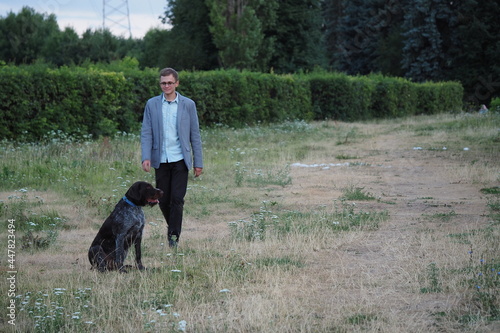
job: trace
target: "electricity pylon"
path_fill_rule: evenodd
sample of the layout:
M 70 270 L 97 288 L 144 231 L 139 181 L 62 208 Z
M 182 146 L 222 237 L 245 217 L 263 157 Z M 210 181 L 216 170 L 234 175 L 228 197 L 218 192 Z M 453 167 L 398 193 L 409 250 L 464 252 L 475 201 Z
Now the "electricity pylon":
M 112 30 L 116 34 L 125 36 L 128 32 L 129 37 L 132 37 L 129 13 L 128 0 L 103 0 L 103 29 L 107 29 Z

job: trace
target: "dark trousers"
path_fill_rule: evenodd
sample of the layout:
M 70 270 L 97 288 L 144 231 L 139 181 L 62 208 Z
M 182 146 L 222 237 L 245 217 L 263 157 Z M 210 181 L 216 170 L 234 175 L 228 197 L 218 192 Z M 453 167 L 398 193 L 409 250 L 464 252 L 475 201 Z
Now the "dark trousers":
M 162 163 L 159 168 L 155 170 L 156 186 L 164 192 L 163 196 L 159 201 L 159 205 L 168 225 L 168 239 L 178 241 L 181 233 L 184 199 L 186 193 L 188 180 L 188 170 L 183 159 L 181 161 L 170 163 Z M 176 239 L 172 239 L 174 235 Z

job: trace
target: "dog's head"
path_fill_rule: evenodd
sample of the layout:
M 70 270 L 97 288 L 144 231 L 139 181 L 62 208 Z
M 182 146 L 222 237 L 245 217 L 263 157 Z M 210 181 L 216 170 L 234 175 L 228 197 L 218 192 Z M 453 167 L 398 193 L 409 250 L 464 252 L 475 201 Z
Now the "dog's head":
M 148 205 L 153 206 L 159 203 L 159 199 L 163 196 L 163 191 L 154 187 L 150 184 L 142 181 L 138 181 L 131 186 L 128 190 L 125 195 L 131 202 L 138 206 L 144 206 Z

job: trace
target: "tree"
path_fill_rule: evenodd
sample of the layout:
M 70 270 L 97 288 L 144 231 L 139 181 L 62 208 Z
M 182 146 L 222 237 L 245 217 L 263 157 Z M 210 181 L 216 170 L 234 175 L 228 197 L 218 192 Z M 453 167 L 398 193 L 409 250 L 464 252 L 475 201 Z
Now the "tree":
M 109 63 L 114 60 L 120 59 L 119 55 L 117 54 L 118 42 L 117 38 L 113 36 L 111 32 L 107 29 L 99 29 L 95 30 L 87 29 L 83 34 L 81 39 L 82 53 L 81 58 L 95 62 L 104 62 Z
M 314 69 L 316 67 L 326 67 L 326 61 L 325 50 L 322 35 L 322 27 L 323 23 L 320 0 L 283 0 L 278 2 L 276 14 L 276 23 L 274 27 L 265 32 L 265 38 L 270 38 L 274 39 L 274 51 L 271 59 L 269 65 L 275 72 L 282 73 L 290 73 L 302 70 L 306 71 Z
M 82 59 L 81 58 L 83 52 L 78 34 L 71 28 L 66 27 L 63 32 L 59 31 L 55 32 L 50 36 L 48 38 L 41 52 L 41 55 L 46 62 L 59 66 L 79 64 Z
M 498 35 L 500 28 L 500 22 L 498 18 L 500 14 L 500 4 L 496 1 L 490 1 L 462 0 L 457 11 L 458 22 L 456 30 L 458 42 L 450 52 L 451 56 L 448 60 L 450 64 L 446 69 L 445 78 L 461 81 L 466 92 L 465 100 L 474 104 L 489 104 L 492 97 L 500 96 L 500 66 L 498 62 L 500 58 L 500 42 Z
M 322 9 L 324 24 L 324 34 L 325 48 L 327 55 L 327 59 L 329 67 L 338 67 L 334 65 L 336 64 L 337 59 L 336 55 L 341 44 L 341 40 L 340 27 L 344 4 L 345 0 L 324 0 Z
M 405 71 L 405 75 L 416 81 L 435 80 L 441 80 L 446 79 L 445 73 L 450 64 L 451 56 L 450 51 L 457 42 L 456 35 L 457 18 L 456 9 L 459 3 L 447 0 L 416 0 L 405 3 L 405 17 L 403 27 L 404 31 L 403 35 L 405 39 L 404 46 L 402 50 L 403 55 L 402 66 Z
M 19 14 L 9 13 L 5 19 L 0 19 L 0 59 L 17 64 L 28 64 L 33 62 L 38 59 L 50 36 L 54 36 L 59 30 L 55 15 L 48 15 L 36 13 L 34 9 L 29 7 L 23 7 Z
M 141 67 L 164 67 L 168 62 L 168 49 L 168 41 L 174 39 L 170 37 L 172 34 L 172 32 L 168 30 L 156 29 L 150 29 L 146 34 L 143 40 L 143 51 L 139 59 Z M 169 66 L 181 69 L 176 62 L 169 64 Z
M 376 44 L 375 58 L 373 60 L 373 67 L 372 71 L 392 76 L 403 76 L 404 74 L 402 67 L 402 54 L 401 50 L 404 44 L 403 32 L 404 12 L 401 0 L 392 0 L 388 1 L 382 0 L 375 1 L 376 9 L 376 14 L 371 19 L 369 24 L 374 26 L 379 32 Z
M 334 55 L 336 67 L 342 71 L 351 74 L 366 74 L 371 71 L 376 49 L 379 32 L 375 27 L 370 24 L 371 14 L 375 9 L 373 0 L 365 1 L 361 0 L 345 2 L 338 30 L 340 37 L 338 47 Z
M 326 67 L 326 61 L 322 33 L 321 0 L 267 0 L 169 0 L 169 5 L 163 20 L 172 24 L 172 34 L 164 43 L 172 42 L 173 48 L 168 50 L 170 65 L 176 64 L 178 69 L 211 69 L 223 66 L 236 68 L 287 73 L 303 70 L 311 70 L 317 66 Z
M 253 6 L 259 5 L 260 1 L 236 0 L 207 0 L 211 18 L 210 30 L 214 43 L 218 50 L 219 61 L 221 66 L 227 68 L 250 69 L 256 69 L 258 66 L 257 56 L 264 40 L 264 36 L 261 22 L 256 15 L 256 11 Z
M 217 67 L 217 50 L 214 44 L 209 30 L 210 20 L 208 8 L 204 0 L 168 0 L 168 4 L 167 9 L 162 20 L 163 24 L 169 22 L 172 26 L 171 32 L 162 35 L 162 39 L 157 46 L 157 52 L 164 52 L 163 62 L 156 66 L 163 67 L 167 66 L 176 68 L 177 70 L 194 69 L 202 70 L 213 69 Z
M 329 64 L 336 69 L 351 74 L 367 74 L 371 72 L 381 72 L 385 74 L 396 74 L 400 72 L 401 52 L 402 43 L 401 30 L 403 15 L 401 2 L 397 0 L 357 0 L 353 1 L 339 0 L 326 0 L 324 4 L 325 32 L 326 46 L 329 52 Z

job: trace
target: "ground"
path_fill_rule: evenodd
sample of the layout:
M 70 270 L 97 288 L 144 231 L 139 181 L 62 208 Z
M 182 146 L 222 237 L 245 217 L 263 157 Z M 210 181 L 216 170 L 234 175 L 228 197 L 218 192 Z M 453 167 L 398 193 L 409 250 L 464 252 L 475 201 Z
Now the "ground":
M 407 332 L 457 332 L 461 331 L 500 332 L 499 322 L 476 321 L 468 326 L 457 322 L 458 316 L 478 310 L 468 289 L 464 287 L 464 274 L 454 274 L 484 254 L 491 255 L 492 240 L 484 243 L 484 230 L 491 224 L 488 197 L 481 192 L 482 188 L 499 186 L 499 159 L 495 154 L 483 154 L 471 146 L 451 141 L 448 148 L 442 144 L 450 139 L 436 134 L 429 136 L 417 136 L 406 130 L 391 130 L 390 125 L 357 125 L 334 123 L 333 131 L 356 125 L 362 136 L 347 138 L 340 144 L 335 140 L 309 145 L 308 150 L 312 152 L 300 161 L 287 161 L 290 165 L 291 184 L 265 191 L 265 199 L 283 209 L 316 211 L 339 204 L 346 188 L 357 188 L 374 196 L 376 200 L 354 200 L 347 202 L 363 212 L 388 211 L 388 218 L 375 229 L 340 233 L 335 238 L 317 237 L 299 241 L 295 244 L 247 244 L 249 255 L 270 250 L 297 254 L 304 260 L 305 268 L 295 271 L 292 280 L 275 281 L 276 287 L 253 282 L 246 289 L 257 288 L 255 299 L 246 295 L 239 301 L 247 305 L 288 303 L 282 307 L 311 313 L 303 317 L 325 322 L 352 319 L 354 331 Z M 43 274 L 57 269 L 62 273 L 78 271 L 83 275 L 89 268 L 86 251 L 95 234 L 96 218 L 81 205 L 63 206 L 56 208 L 63 216 L 78 216 L 78 220 L 71 218 L 71 224 L 80 226 L 60 233 L 58 253 L 19 256 L 18 265 Z M 197 241 L 209 238 L 228 239 L 230 232 L 227 222 L 248 217 L 247 212 L 240 216 L 233 210 L 214 213 L 207 219 L 186 215 L 182 241 L 194 247 Z M 151 224 L 146 225 L 144 243 L 154 251 L 157 242 Z M 442 289 L 438 292 L 421 292 L 432 285 L 437 282 Z M 57 201 L 57 196 L 44 192 L 46 201 Z M 438 275 L 434 280 L 428 271 L 437 266 Z M 145 266 L 160 265 L 157 261 L 146 260 Z M 150 217 L 152 210 L 147 207 L 145 216 Z M 498 229 L 492 241 L 498 243 Z M 187 205 L 195 205 L 190 200 L 188 191 Z M 255 314 L 265 314 L 256 309 Z
M 377 136 L 368 142 L 353 143 L 336 149 L 338 155 L 354 156 L 359 166 L 346 166 L 332 159 L 317 159 L 303 162 L 292 168 L 293 183 L 280 194 L 289 205 L 313 208 L 322 205 L 331 205 L 332 201 L 342 196 L 342 189 L 352 186 L 358 187 L 374 195 L 379 200 L 356 202 L 358 206 L 368 211 L 385 209 L 389 211 L 389 219 L 380 225 L 378 230 L 333 240 L 327 243 L 311 244 L 310 267 L 307 273 L 298 284 L 316 287 L 307 291 L 318 303 L 319 308 L 326 307 L 336 312 L 351 300 L 353 304 L 363 304 L 369 313 L 376 313 L 378 308 L 387 308 L 384 312 L 403 318 L 410 318 L 413 322 L 403 327 L 412 331 L 436 330 L 436 314 L 454 311 L 461 307 L 462 295 L 452 290 L 448 293 L 419 293 L 418 274 L 424 275 L 429 264 L 436 263 L 442 267 L 452 267 L 456 263 L 467 258 L 471 245 L 454 241 L 450 235 L 470 234 L 471 230 L 481 229 L 489 224 L 487 201 L 480 191 L 482 184 L 474 182 L 467 165 L 473 159 L 463 155 L 474 154 L 469 147 L 456 147 L 451 151 L 440 146 L 435 149 L 420 149 L 422 144 L 431 145 L 425 139 L 409 136 L 404 133 L 391 133 Z M 500 329 L 498 322 L 481 330 L 486 332 Z M 435 218 L 448 216 L 453 218 Z M 496 169 L 498 177 L 498 163 Z

